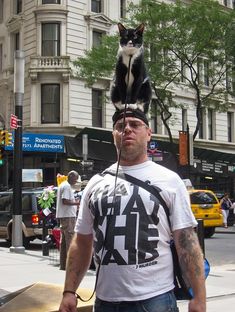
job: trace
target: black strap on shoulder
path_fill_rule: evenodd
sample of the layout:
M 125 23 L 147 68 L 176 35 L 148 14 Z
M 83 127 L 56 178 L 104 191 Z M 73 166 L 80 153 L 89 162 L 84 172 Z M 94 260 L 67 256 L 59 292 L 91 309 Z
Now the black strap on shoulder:
M 149 180 L 145 182 L 132 176 L 125 173 L 118 173 L 118 177 L 131 183 L 139 186 L 147 191 L 156 197 L 159 201 L 164 209 L 165 212 L 170 226 L 171 228 L 171 224 L 169 214 L 169 209 L 166 203 L 159 193 L 160 189 L 150 184 Z M 104 170 L 106 171 L 103 171 L 102 175 L 109 174 L 115 176 L 116 176 L 116 173 L 113 172 L 108 170 Z

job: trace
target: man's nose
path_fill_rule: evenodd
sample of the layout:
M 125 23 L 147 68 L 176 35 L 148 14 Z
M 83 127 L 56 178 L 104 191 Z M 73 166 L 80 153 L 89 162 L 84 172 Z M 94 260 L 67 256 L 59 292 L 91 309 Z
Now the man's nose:
M 132 131 L 132 129 L 129 123 L 126 123 L 124 127 L 124 132 Z

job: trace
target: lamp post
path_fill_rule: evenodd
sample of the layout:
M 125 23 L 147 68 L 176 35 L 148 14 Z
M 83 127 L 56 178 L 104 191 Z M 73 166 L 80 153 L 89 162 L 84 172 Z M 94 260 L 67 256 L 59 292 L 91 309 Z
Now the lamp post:
M 14 56 L 14 83 L 15 105 L 15 114 L 17 117 L 20 124 L 15 131 L 14 143 L 13 162 L 14 177 L 13 180 L 13 215 L 12 238 L 12 245 L 10 248 L 10 252 L 22 253 L 26 252 L 23 246 L 22 227 L 22 128 L 23 108 L 24 86 L 24 68 L 25 64 L 24 53 L 23 51 L 17 50 Z

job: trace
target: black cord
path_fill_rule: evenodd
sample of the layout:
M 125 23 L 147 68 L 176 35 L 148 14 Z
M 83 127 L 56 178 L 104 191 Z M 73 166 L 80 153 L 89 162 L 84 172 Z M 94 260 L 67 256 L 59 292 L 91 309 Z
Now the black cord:
M 114 197 L 113 203 L 113 207 L 112 211 L 110 208 L 110 220 L 113 213 L 114 213 L 114 209 L 116 200 L 116 192 L 118 173 L 120 164 L 123 141 L 124 130 L 126 117 L 127 106 L 127 102 L 128 96 L 130 91 L 128 87 L 130 77 L 130 73 L 132 54 L 129 59 L 128 67 L 127 82 L 127 90 L 123 115 L 123 131 L 122 133 L 120 147 L 118 155 L 116 173 L 115 173 L 114 194 L 113 199 Z M 90 300 L 93 296 L 96 290 L 97 285 L 98 281 L 98 278 L 100 270 L 104 252 L 105 247 L 107 240 L 107 235 L 109 227 L 111 222 L 108 222 L 108 218 L 107 217 L 106 231 L 105 229 L 104 242 L 102 248 L 100 259 L 100 261 L 96 270 L 96 277 L 94 289 L 92 294 L 89 299 L 85 300 L 82 298 L 75 292 L 68 291 L 64 291 L 64 293 L 68 292 L 69 293 L 73 293 L 76 297 L 76 298 L 82 300 L 80 301 L 86 302 Z

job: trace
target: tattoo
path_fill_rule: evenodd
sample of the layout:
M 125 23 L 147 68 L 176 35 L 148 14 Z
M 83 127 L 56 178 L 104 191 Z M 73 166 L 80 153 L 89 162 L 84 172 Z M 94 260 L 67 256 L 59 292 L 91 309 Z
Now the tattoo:
M 179 234 L 179 239 L 178 237 L 180 250 L 178 257 L 179 257 L 179 261 L 182 272 L 186 273 L 188 279 L 189 279 L 189 275 L 192 275 L 188 272 L 193 272 L 193 274 L 197 277 L 202 275 L 202 268 L 201 264 L 202 256 L 202 251 L 199 244 L 197 236 L 193 229 L 187 228 L 189 229 L 183 229 Z

